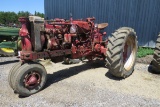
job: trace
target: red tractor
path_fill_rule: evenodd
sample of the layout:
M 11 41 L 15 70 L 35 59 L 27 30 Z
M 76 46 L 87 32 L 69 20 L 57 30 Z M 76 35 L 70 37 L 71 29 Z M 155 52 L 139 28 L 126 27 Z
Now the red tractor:
M 22 50 L 20 54 L 20 61 L 11 68 L 9 75 L 8 80 L 11 87 L 15 92 L 23 96 L 28 96 L 34 94 L 42 89 L 46 82 L 47 73 L 43 65 L 35 61 L 38 59 L 51 59 L 53 60 L 59 58 L 65 58 L 65 62 L 70 62 L 69 59 L 87 59 L 90 61 L 95 58 L 99 58 L 101 60 L 105 61 L 110 73 L 117 77 L 125 78 L 131 75 L 134 70 L 135 63 L 137 51 L 137 38 L 136 34 L 132 28 L 123 27 L 115 31 L 109 39 L 103 40 L 103 38 L 107 33 L 101 31 L 108 26 L 108 23 L 96 24 L 94 22 L 95 18 L 88 18 L 84 20 L 73 20 L 72 17 L 68 20 L 60 19 L 57 18 L 53 20 L 45 20 L 42 18 L 35 16 L 31 16 L 28 18 L 24 18 L 22 17 L 18 20 L 23 24 L 19 32 L 19 36 L 21 37 L 22 45 Z

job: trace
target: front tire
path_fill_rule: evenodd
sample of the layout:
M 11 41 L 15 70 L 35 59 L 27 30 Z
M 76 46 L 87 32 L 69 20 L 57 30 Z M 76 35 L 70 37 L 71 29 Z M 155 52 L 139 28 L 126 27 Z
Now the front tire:
M 11 69 L 8 76 L 8 81 L 10 86 L 14 91 L 13 82 L 15 78 L 14 76 L 18 69 L 21 67 L 22 63 L 21 61 L 17 63 L 11 68 Z
M 41 64 L 32 62 L 30 63 L 26 63 L 21 66 L 17 71 L 17 73 L 15 75 L 15 81 L 13 82 L 14 84 L 16 94 L 17 93 L 22 96 L 29 96 L 36 93 L 41 90 L 44 86 L 46 82 L 47 77 L 47 73 L 45 69 Z
M 108 42 L 108 46 L 107 44 L 108 49 L 106 53 L 107 54 L 106 58 L 108 69 L 109 67 L 109 72 L 113 75 L 117 77 L 124 78 L 128 77 L 129 76 L 133 73 L 136 59 L 137 51 L 137 38 L 136 34 L 132 28 L 124 27 L 114 31 L 116 32 L 112 34 L 112 37 L 109 37 Z

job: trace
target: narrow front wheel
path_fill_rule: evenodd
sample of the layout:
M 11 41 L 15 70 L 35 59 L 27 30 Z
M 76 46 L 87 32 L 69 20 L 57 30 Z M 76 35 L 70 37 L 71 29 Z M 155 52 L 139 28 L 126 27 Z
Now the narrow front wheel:
M 16 74 L 15 75 L 15 81 L 13 82 L 14 84 L 16 94 L 17 93 L 22 96 L 28 96 L 33 94 L 36 93 L 42 89 L 46 82 L 47 74 L 46 70 L 45 69 L 41 64 L 32 62 L 30 63 L 26 63 L 24 64 L 18 69 Z
M 22 63 L 21 61 L 17 63 L 11 68 L 11 69 L 8 76 L 8 81 L 10 86 L 14 91 L 13 82 L 15 78 L 14 76 L 18 69 L 21 67 Z

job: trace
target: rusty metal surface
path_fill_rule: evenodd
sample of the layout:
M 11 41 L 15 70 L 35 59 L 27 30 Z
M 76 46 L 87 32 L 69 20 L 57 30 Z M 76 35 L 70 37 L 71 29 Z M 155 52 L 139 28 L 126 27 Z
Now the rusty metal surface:
M 21 21 L 22 25 L 22 27 L 20 31 L 20 35 L 22 30 L 27 32 L 25 36 L 23 38 L 25 37 L 26 39 L 22 40 L 22 50 L 20 58 L 23 60 L 33 60 L 41 58 L 50 58 L 58 56 L 64 56 L 69 52 L 65 52 L 66 49 L 70 50 L 73 53 L 69 53 L 73 59 L 78 58 L 91 56 L 92 58 L 97 57 L 103 57 L 103 59 L 106 52 L 106 42 L 102 39 L 106 34 L 106 32 L 102 32 L 103 27 L 104 29 L 109 24 L 105 24 L 105 26 L 101 27 L 95 26 L 98 25 L 94 23 L 95 19 L 94 17 L 88 18 L 87 17 L 85 21 L 79 20 L 73 20 L 71 16 L 70 21 L 66 21 L 61 19 L 60 20 L 56 18 L 54 23 L 47 23 L 46 21 L 38 22 L 31 21 L 23 24 L 23 21 Z M 26 47 L 28 48 L 29 46 L 33 46 L 32 50 L 27 50 Z M 30 36 L 31 34 L 31 41 L 30 43 L 30 38 L 26 38 L 26 37 Z M 43 30 L 42 27 L 41 27 L 43 24 Z M 27 27 L 25 26 L 30 25 Z
M 43 52 L 28 52 L 22 51 L 20 56 L 21 60 L 34 60 L 44 58 L 50 58 L 66 55 L 71 54 L 71 50 L 69 49 L 65 49 L 67 50 L 56 50 L 45 52 L 47 51 Z
M 19 21 L 22 25 L 21 29 L 20 27 L 19 36 L 21 37 L 22 45 L 22 51 L 31 51 L 32 50 L 32 46 L 30 36 L 28 29 L 29 25 L 28 27 L 28 22 L 29 22 L 28 18 L 25 18 L 21 17 L 18 19 Z
M 31 36 L 32 44 L 33 46 L 35 51 L 41 51 L 42 49 L 42 45 L 40 37 L 41 39 L 40 35 L 41 37 L 41 32 L 39 31 L 43 31 L 41 30 L 45 28 L 42 28 L 42 27 L 44 23 L 45 22 L 40 22 L 42 23 L 31 23 Z M 34 42 L 33 43 L 33 41 L 34 41 Z

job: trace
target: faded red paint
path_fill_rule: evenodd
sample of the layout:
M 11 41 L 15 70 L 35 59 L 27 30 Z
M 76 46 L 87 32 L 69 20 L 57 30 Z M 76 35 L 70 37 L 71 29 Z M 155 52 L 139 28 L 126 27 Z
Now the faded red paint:
M 33 71 L 31 72 L 30 72 L 26 75 L 24 79 L 25 87 L 29 89 L 35 88 L 41 81 L 41 75 L 38 73 L 34 71 Z
M 19 20 L 20 23 L 21 21 L 22 26 L 19 32 L 19 34 L 21 37 L 24 36 L 28 36 L 29 34 L 27 27 L 28 18 L 26 18 L 20 17 Z
M 88 60 L 92 60 L 92 58 L 97 57 L 103 58 L 106 54 L 107 48 L 105 47 L 107 43 L 107 41 L 103 41 L 102 39 L 105 34 L 106 36 L 106 32 L 100 33 L 101 29 L 94 27 L 95 26 L 94 22 L 95 18 L 87 18 L 86 21 L 78 20 L 73 20 L 71 17 L 70 21 L 66 21 L 63 19 L 56 18 L 48 23 L 46 20 L 44 23 L 44 31 L 40 33 L 40 38 L 42 46 L 46 45 L 47 43 L 47 47 L 44 52 L 34 52 L 34 49 L 31 53 L 32 48 L 31 41 L 29 36 L 29 32 L 27 26 L 28 20 L 24 18 L 20 18 L 19 20 L 22 24 L 22 27 L 20 31 L 20 35 L 22 38 L 22 42 L 23 48 L 21 54 L 21 59 L 24 60 L 35 60 L 39 58 L 51 58 L 53 57 L 66 55 L 70 54 L 73 59 L 78 58 L 85 57 L 90 59 Z M 76 31 L 75 33 L 70 33 L 70 29 L 74 24 Z
M 21 36 L 21 40 L 22 42 L 21 43 L 22 47 L 22 51 L 32 51 L 31 38 L 30 40 L 29 32 L 27 26 L 28 22 L 28 18 L 25 18 L 21 17 L 20 19 L 19 17 L 19 22 L 21 22 L 22 26 L 19 32 L 19 36 Z

